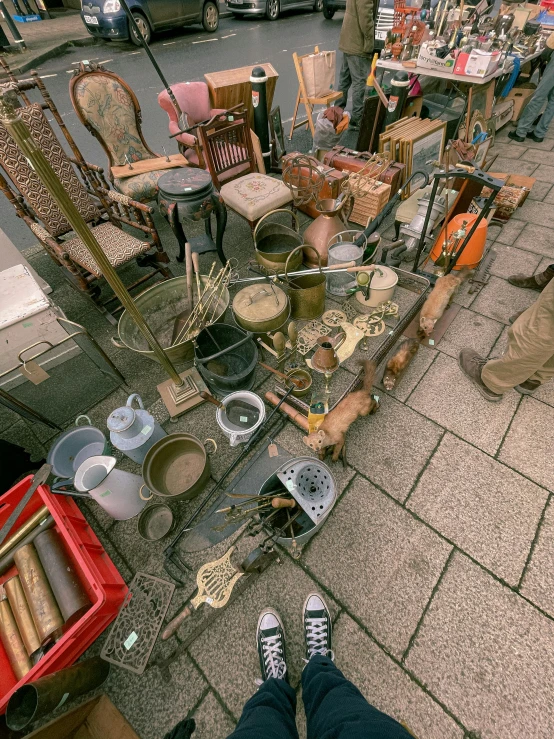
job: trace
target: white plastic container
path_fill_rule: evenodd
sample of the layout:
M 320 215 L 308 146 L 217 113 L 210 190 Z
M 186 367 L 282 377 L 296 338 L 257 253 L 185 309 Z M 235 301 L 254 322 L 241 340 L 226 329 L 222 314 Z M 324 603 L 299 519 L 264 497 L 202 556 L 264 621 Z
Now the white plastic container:
M 222 401 L 225 407 L 231 400 L 242 400 L 257 408 L 260 414 L 258 419 L 252 427 L 246 429 L 236 426 L 229 421 L 223 409 L 218 408 L 216 412 L 217 423 L 223 432 L 229 439 L 232 447 L 247 442 L 263 422 L 266 414 L 264 403 L 260 397 L 254 393 L 247 391 L 237 391 L 226 396 Z
M 87 492 L 114 520 L 127 520 L 139 514 L 146 505 L 147 500 L 152 496 L 152 492 L 143 498 L 141 490 L 144 484 L 141 476 L 121 470 L 115 469 L 116 459 L 110 456 L 93 456 L 84 461 L 77 470 L 74 480 L 75 488 L 80 492 Z

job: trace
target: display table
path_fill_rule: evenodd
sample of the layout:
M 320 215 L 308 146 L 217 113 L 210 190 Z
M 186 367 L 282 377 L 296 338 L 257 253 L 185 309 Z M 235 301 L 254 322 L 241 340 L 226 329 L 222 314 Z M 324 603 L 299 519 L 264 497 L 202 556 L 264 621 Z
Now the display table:
M 199 254 L 216 250 L 223 265 L 227 261 L 223 251 L 222 244 L 227 218 L 226 206 L 214 186 L 210 173 L 202 169 L 189 167 L 170 171 L 160 177 L 158 184 L 158 201 L 161 213 L 168 221 L 178 241 L 180 250 L 177 260 L 182 262 L 185 255 L 185 244 L 188 240 L 193 251 Z M 183 227 L 183 221 L 195 222 L 205 220 L 205 235 L 187 239 Z M 216 216 L 217 231 L 215 244 L 212 238 L 211 225 L 211 215 L 214 211 Z

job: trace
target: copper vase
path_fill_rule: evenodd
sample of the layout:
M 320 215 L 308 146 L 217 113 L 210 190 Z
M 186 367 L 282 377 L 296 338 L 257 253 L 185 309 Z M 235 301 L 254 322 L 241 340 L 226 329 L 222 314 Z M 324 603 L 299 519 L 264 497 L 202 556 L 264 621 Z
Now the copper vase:
M 328 246 L 330 239 L 345 229 L 345 225 L 339 214 L 344 206 L 346 201 L 340 198 L 338 199 L 325 199 L 317 201 L 316 208 L 320 215 L 310 225 L 304 233 L 304 242 L 315 249 L 319 255 L 322 266 L 327 266 L 328 260 Z M 314 255 L 311 249 L 304 249 L 304 264 L 311 268 L 318 267 L 318 261 L 314 259 Z

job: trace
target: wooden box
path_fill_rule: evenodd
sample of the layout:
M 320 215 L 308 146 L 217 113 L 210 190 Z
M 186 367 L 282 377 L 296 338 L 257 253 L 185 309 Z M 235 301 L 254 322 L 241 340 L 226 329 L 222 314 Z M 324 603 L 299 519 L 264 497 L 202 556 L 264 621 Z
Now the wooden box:
M 209 89 L 212 108 L 229 109 L 240 103 L 244 104 L 250 115 L 250 123 L 253 127 L 253 115 L 252 92 L 250 80 L 251 73 L 255 66 L 259 66 L 264 69 L 268 78 L 266 88 L 268 115 L 271 110 L 278 74 L 272 65 L 268 63 L 257 65 L 252 65 L 239 68 L 210 73 L 206 73 L 204 76 Z
M 64 714 L 28 735 L 28 739 L 139 739 L 137 734 L 119 711 L 105 694 L 103 694 Z
M 371 189 L 370 185 L 366 186 L 368 191 L 364 196 L 355 198 L 354 202 L 354 206 L 350 215 L 349 220 L 364 227 L 380 213 L 389 200 L 391 190 L 390 185 L 383 183 L 378 183 L 377 187 Z

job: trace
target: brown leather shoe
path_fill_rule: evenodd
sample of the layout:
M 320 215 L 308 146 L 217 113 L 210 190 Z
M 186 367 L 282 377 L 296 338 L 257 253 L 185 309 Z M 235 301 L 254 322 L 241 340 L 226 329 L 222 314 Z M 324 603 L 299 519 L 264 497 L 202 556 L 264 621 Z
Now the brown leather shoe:
M 526 381 L 517 385 L 514 389 L 522 394 L 527 395 L 531 394 L 540 387 L 542 383 L 539 381 L 530 379 Z
M 513 324 L 525 311 L 526 310 L 522 310 L 510 316 L 509 319 L 508 318 L 510 324 Z
M 537 290 L 538 291 L 542 291 L 545 286 L 554 278 L 554 269 L 549 266 L 544 272 L 529 276 L 518 274 L 508 277 L 508 281 L 509 283 L 518 287 Z
M 488 361 L 487 359 L 480 356 L 472 349 L 467 348 L 461 350 L 458 360 L 459 365 L 463 372 L 474 384 L 483 397 L 490 401 L 495 402 L 502 400 L 503 395 L 495 393 L 487 387 L 481 378 L 481 373 L 483 368 Z

